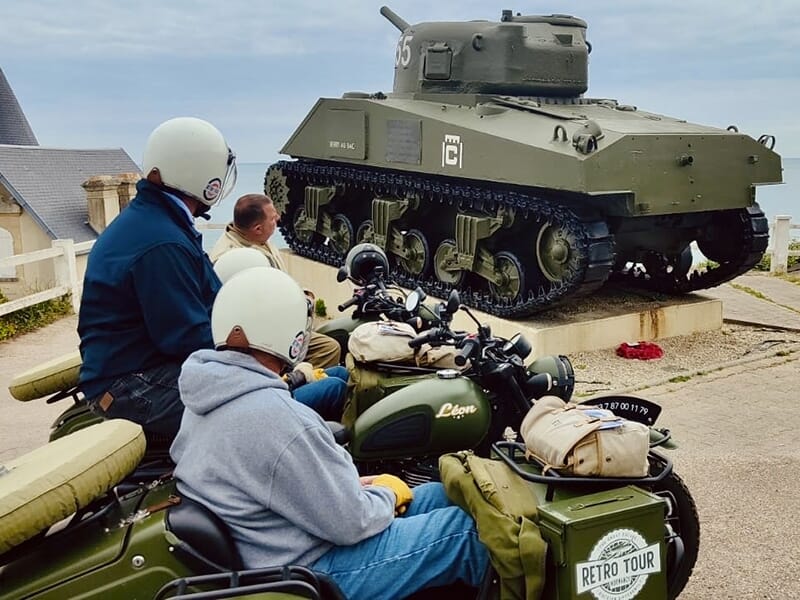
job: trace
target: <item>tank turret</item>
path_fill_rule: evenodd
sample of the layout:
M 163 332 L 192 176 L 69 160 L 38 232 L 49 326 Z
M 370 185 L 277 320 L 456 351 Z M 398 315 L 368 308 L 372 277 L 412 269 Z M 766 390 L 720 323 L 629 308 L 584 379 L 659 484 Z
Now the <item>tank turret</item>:
M 437 22 L 410 25 L 385 6 L 380 11 L 402 32 L 395 51 L 394 94 L 418 93 L 497 94 L 516 96 L 547 96 L 570 97 L 579 96 L 587 90 L 589 45 L 586 41 L 586 21 L 567 15 L 532 16 L 513 15 L 511 11 L 503 11 L 501 21 Z
M 394 55 L 394 85 L 392 93 L 345 92 L 341 98 L 320 98 L 280 151 L 294 158 L 269 166 L 264 187 L 283 216 L 280 229 L 293 251 L 338 267 L 351 246 L 368 240 L 381 246 L 389 256 L 394 280 L 411 289 L 419 286 L 440 298 L 459 288 L 462 302 L 502 317 L 523 317 L 596 289 L 611 280 L 675 295 L 715 286 L 745 272 L 760 260 L 768 242 L 768 224 L 755 199 L 756 186 L 781 182 L 781 160 L 774 148 L 775 136 L 764 134 L 755 139 L 731 127 L 722 129 L 648 112 L 612 99 L 586 97 L 589 51 L 584 20 L 568 15 L 532 16 L 503 11 L 499 21 L 429 22 L 410 24 L 385 6 L 380 11 L 400 32 Z M 704 271 L 692 270 L 692 243 L 710 260 Z

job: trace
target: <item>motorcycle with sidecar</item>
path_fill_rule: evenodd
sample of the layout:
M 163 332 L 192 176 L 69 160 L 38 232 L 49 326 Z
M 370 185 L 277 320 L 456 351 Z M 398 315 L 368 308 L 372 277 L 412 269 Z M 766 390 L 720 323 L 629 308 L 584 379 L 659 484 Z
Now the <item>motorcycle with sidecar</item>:
M 670 432 L 654 427 L 661 408 L 646 400 L 626 395 L 594 399 L 592 403 L 650 426 L 652 448 L 648 454 L 649 473 L 636 479 L 563 476 L 526 457 L 525 446 L 518 441 L 519 424 L 541 390 L 542 374 L 532 374 L 523 362 L 531 348 L 521 335 L 508 340 L 493 336 L 489 328 L 477 322 L 477 332 L 467 334 L 443 326 L 421 333 L 412 343 L 453 344 L 462 370 L 441 369 L 381 398 L 358 415 L 351 426 L 338 428 L 335 435 L 348 449 L 361 473 L 391 472 L 413 485 L 440 478 L 437 468 L 439 456 L 470 449 L 475 455 L 500 461 L 529 486 L 538 514 L 538 526 L 548 545 L 544 598 L 611 597 L 620 590 L 631 598 L 675 598 L 682 591 L 694 567 L 699 546 L 699 521 L 694 501 L 669 459 L 655 449 L 669 447 Z M 299 566 L 277 565 L 269 569 L 244 570 L 225 524 L 203 506 L 179 496 L 167 467 L 159 473 L 140 469 L 144 446 L 137 425 L 135 435 L 108 434 L 105 429 L 133 426 L 129 422 L 107 421 L 62 437 L 44 447 L 45 457 L 12 461 L 0 469 L 0 516 L 27 513 L 33 522 L 0 521 L 0 598 L 130 597 L 143 598 L 337 598 L 337 588 L 319 574 Z M 23 493 L 16 486 L 36 480 L 55 490 L 55 514 L 49 505 L 29 507 L 42 490 Z M 119 459 L 113 451 L 99 457 L 82 453 L 105 447 L 106 439 L 128 440 L 123 446 L 131 453 Z M 496 598 L 498 577 L 490 571 L 476 598 Z M 46 464 L 46 475 L 25 475 L 28 464 Z M 440 315 L 459 309 L 457 295 L 452 295 Z M 51 483 L 63 477 L 71 464 L 76 474 L 62 486 Z M 22 498 L 21 506 L 7 507 L 5 497 Z M 23 530 L 25 534 L 9 540 L 6 535 Z M 88 476 L 96 468 L 100 474 Z

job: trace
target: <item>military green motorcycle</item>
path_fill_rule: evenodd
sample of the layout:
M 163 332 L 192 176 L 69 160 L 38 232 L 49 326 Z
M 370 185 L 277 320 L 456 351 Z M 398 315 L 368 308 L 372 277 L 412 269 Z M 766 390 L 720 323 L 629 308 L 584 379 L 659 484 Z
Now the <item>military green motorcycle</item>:
M 520 425 L 534 402 L 553 387 L 553 378 L 547 370 L 536 372 L 524 363 L 532 348 L 520 334 L 508 340 L 493 336 L 489 327 L 478 322 L 466 306 L 460 305 L 457 292 L 452 291 L 442 315 L 463 309 L 475 321 L 477 333 L 454 332 L 449 326 L 451 319 L 444 318 L 442 326 L 426 330 L 409 343 L 414 346 L 447 344 L 457 348 L 455 362 L 462 370 L 445 369 L 437 371 L 433 377 L 420 379 L 385 396 L 359 414 L 346 435 L 352 455 L 362 473 L 392 472 L 414 485 L 438 479 L 438 456 L 456 449 L 470 449 L 480 456 L 496 456 L 516 465 L 526 450 L 518 440 Z M 621 485 L 634 484 L 664 499 L 666 512 L 664 524 L 665 572 L 670 598 L 676 597 L 686 584 L 696 562 L 699 543 L 699 521 L 694 501 L 684 483 L 673 471 L 669 460 L 653 451 L 649 456 L 651 475 L 640 480 L 542 476 L 526 474 L 524 469 L 518 469 L 519 475 L 545 488 L 550 501 L 577 493 L 595 492 Z M 657 404 L 634 396 L 607 396 L 590 400 L 589 404 L 608 409 L 624 418 L 646 424 L 651 429 L 651 447 L 672 448 L 670 431 L 654 427 L 661 410 Z
M 555 599 L 593 592 L 610 597 L 612 590 L 628 590 L 627 598 L 677 598 L 694 568 L 699 544 L 699 521 L 693 499 L 667 458 L 651 450 L 648 455 L 649 475 L 638 478 L 561 477 L 524 458 L 524 448 L 508 424 L 519 423 L 539 391 L 539 381 L 523 364 L 531 346 L 520 336 L 507 340 L 494 337 L 488 327 L 478 325 L 477 333 L 469 335 L 441 327 L 421 334 L 413 343 L 452 343 L 463 371 L 442 370 L 390 394 L 361 413 L 350 428 L 337 432 L 363 474 L 381 471 L 394 473 L 413 483 L 437 478 L 436 465 L 440 455 L 465 450 L 506 462 L 528 484 L 540 518 L 538 525 L 549 547 L 544 598 Z M 0 598 L 97 598 L 116 597 L 159 598 L 336 598 L 337 589 L 318 574 L 291 565 L 245 572 L 226 526 L 203 506 L 178 497 L 169 470 L 144 482 L 129 477 L 145 453 L 140 427 L 118 419 L 85 428 L 0 467 Z M 669 432 L 653 428 L 660 407 L 641 398 L 603 397 L 594 403 L 651 426 L 651 446 L 668 447 Z M 487 586 L 478 593 L 480 598 L 496 598 L 497 582 L 487 576 Z M 457 297 L 451 295 L 449 311 L 458 307 Z

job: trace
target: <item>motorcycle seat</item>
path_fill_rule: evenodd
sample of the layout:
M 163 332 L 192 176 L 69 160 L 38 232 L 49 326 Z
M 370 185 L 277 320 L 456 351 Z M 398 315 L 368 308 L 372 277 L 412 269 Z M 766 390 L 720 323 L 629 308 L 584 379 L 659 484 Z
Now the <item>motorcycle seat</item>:
M 173 533 L 180 541 L 175 545 L 176 555 L 200 573 L 208 573 L 230 571 L 237 571 L 243 568 L 241 557 L 228 528 L 222 519 L 204 505 L 182 495 L 180 503 L 167 511 L 165 522 L 167 530 Z
M 112 419 L 78 430 L 0 465 L 0 555 L 83 508 L 110 490 L 132 472 L 140 462 L 145 452 L 145 436 L 140 426 L 128 420 Z
M 204 505 L 182 495 L 180 503 L 168 509 L 165 518 L 166 529 L 179 539 L 177 543 L 173 543 L 176 555 L 199 575 L 206 575 L 201 579 L 205 583 L 211 583 L 211 574 L 237 571 L 243 582 L 251 575 L 263 574 L 270 571 L 275 571 L 281 574 L 281 580 L 285 582 L 285 578 L 289 572 L 305 572 L 304 576 L 314 583 L 314 588 L 320 592 L 309 597 L 327 600 L 345 600 L 344 596 L 334 581 L 324 573 L 314 572 L 302 567 L 292 566 L 244 571 L 241 557 L 226 524 L 214 513 Z M 281 591 L 278 583 L 274 591 Z
M 40 364 L 19 374 L 13 378 L 8 388 L 11 395 L 19 401 L 28 401 L 75 388 L 78 384 L 80 367 L 82 362 L 80 352 L 76 351 L 60 356 Z

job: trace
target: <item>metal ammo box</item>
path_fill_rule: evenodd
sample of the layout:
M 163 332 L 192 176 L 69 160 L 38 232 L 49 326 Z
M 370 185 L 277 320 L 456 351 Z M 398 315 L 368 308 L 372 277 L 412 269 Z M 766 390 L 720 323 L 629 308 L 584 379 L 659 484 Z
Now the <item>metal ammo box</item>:
M 555 600 L 577 599 L 624 600 L 639 598 L 650 600 L 665 599 L 667 587 L 665 571 L 664 528 L 665 503 L 661 498 L 637 487 L 628 486 L 562 500 L 539 506 L 539 528 L 549 547 L 548 570 L 544 597 Z

